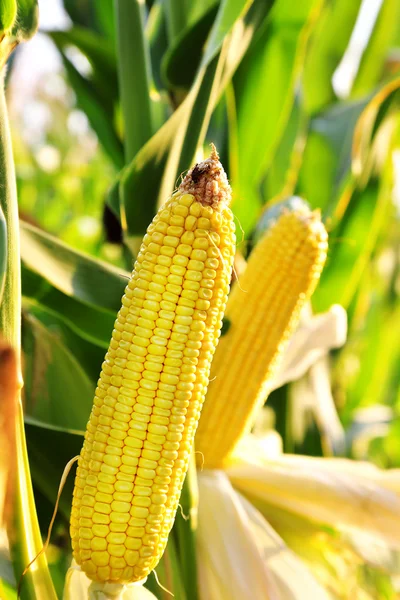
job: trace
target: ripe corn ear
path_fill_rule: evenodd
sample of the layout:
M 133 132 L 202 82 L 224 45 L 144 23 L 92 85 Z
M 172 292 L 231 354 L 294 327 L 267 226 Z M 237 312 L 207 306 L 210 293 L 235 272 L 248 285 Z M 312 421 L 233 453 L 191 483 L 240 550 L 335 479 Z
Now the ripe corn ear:
M 221 338 L 211 369 L 211 380 L 195 440 L 198 463 L 204 463 L 204 468 L 219 468 L 227 462 L 238 441 L 252 426 L 256 413 L 265 401 L 270 391 L 270 385 L 278 366 L 287 341 L 299 321 L 301 311 L 313 292 L 319 279 L 326 258 L 327 246 L 327 234 L 318 213 L 304 208 L 293 212 L 286 211 L 276 221 L 253 250 L 243 275 L 234 285 L 227 304 L 226 316 L 230 323 L 227 333 Z
M 190 170 L 179 188 L 159 211 L 148 228 L 122 301 L 98 383 L 76 475 L 71 518 L 71 534 L 74 558 L 92 581 L 126 583 L 143 580 L 157 564 L 165 548 L 177 507 L 209 378 L 210 366 L 218 340 L 229 288 L 235 245 L 233 216 L 228 206 L 231 194 L 225 174 L 214 148 L 211 157 Z

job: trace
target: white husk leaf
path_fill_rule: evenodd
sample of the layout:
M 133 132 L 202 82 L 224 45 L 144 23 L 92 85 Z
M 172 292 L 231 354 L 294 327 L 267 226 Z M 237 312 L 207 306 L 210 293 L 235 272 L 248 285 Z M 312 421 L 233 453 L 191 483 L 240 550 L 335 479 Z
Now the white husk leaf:
M 226 468 L 226 472 L 235 488 L 246 496 L 283 508 L 311 519 L 337 527 L 344 527 L 363 530 L 378 536 L 394 546 L 400 546 L 400 527 L 399 523 L 400 505 L 400 469 L 385 472 L 371 465 L 346 459 L 322 458 L 289 455 L 271 456 L 265 454 L 259 440 L 252 436 L 248 436 L 245 453 L 238 447 L 233 464 Z
M 303 315 L 299 327 L 292 336 L 283 356 L 281 365 L 274 379 L 271 389 L 276 389 L 289 382 L 294 381 L 303 376 L 318 359 L 327 354 L 331 349 L 340 347 L 345 343 L 347 334 L 347 315 L 345 309 L 339 305 L 333 305 L 327 312 L 312 316 L 309 305 Z
M 63 600 L 158 600 L 150 591 L 143 587 L 145 580 L 138 582 L 126 585 L 110 583 L 103 583 L 92 582 L 73 560 L 71 566 L 68 570 L 65 583 Z
M 199 524 L 197 532 L 198 556 L 198 572 L 200 600 L 221 600 L 221 598 L 249 598 L 255 600 L 302 600 L 309 598 L 316 600 L 328 600 L 328 596 L 323 588 L 319 585 L 303 562 L 290 550 L 262 516 L 249 502 L 233 489 L 225 473 L 215 470 L 199 473 Z

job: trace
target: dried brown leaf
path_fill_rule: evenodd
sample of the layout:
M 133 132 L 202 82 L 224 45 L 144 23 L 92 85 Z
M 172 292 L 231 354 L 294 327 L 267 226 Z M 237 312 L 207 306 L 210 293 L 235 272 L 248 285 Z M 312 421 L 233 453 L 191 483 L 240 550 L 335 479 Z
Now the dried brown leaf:
M 15 428 L 17 404 L 17 398 L 19 387 L 17 363 L 16 353 L 9 344 L 0 340 L 0 528 L 6 523 L 9 518 L 11 513 L 13 490 L 15 471 L 16 448 L 15 443 Z

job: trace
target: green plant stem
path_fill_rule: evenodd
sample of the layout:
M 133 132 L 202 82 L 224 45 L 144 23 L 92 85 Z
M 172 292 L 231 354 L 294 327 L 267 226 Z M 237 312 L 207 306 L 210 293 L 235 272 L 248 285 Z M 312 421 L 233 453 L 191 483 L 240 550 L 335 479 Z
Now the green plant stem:
M 151 73 L 149 48 L 144 33 L 144 2 L 140 0 L 115 0 L 117 35 L 117 58 L 120 95 L 125 128 L 125 157 L 126 163 L 130 162 L 141 148 L 152 136 L 152 126 L 150 92 Z
M 0 84 L 0 203 L 5 217 L 8 234 L 6 275 L 3 300 L 0 312 L 0 328 L 3 338 L 9 342 L 18 351 L 20 347 L 21 304 L 20 270 L 18 210 L 15 180 L 15 174 L 5 98 L 4 86 L 2 78 Z
M 198 488 L 195 455 L 193 451 L 189 467 L 183 486 L 180 501 L 180 509 L 175 520 L 174 528 L 172 531 L 176 536 L 178 551 L 179 562 L 181 567 L 181 572 L 182 584 L 185 589 L 187 597 L 191 600 L 198 600 L 197 577 L 196 548 L 196 536 L 198 513 Z
M 228 151 L 229 153 L 229 169 L 230 179 L 233 181 L 238 181 L 239 173 L 239 144 L 237 118 L 237 106 L 234 87 L 231 81 L 227 86 L 225 92 L 227 117 L 228 125 L 229 147 Z
M 168 37 L 171 44 L 180 35 L 187 25 L 188 20 L 189 6 L 186 0 L 167 0 L 165 4 L 166 10 Z
M 0 312 L 0 326 L 2 335 L 16 350 L 20 356 L 21 334 L 21 294 L 18 207 L 13 157 L 3 80 L 0 84 L 0 204 L 6 220 L 8 237 L 7 248 L 7 266 L 3 299 Z M 9 525 L 8 530 L 12 559 L 17 583 L 26 566 L 33 559 L 43 546 L 36 512 L 27 454 L 21 398 L 19 394 L 16 424 L 16 470 L 13 520 Z M 21 589 L 21 600 L 31 600 L 42 598 L 49 600 L 58 600 L 56 596 L 44 553 L 38 559 L 24 578 Z

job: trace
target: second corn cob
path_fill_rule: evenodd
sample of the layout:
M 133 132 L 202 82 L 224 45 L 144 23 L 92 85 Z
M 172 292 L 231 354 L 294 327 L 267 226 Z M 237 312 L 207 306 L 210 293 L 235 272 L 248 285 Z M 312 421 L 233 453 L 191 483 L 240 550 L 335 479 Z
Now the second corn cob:
M 179 188 L 159 211 L 147 230 L 132 275 L 124 294 L 96 391 L 94 403 L 77 469 L 71 517 L 71 537 L 75 560 L 92 580 L 102 582 L 126 583 L 143 580 L 157 564 L 165 548 L 175 515 L 209 378 L 210 365 L 218 340 L 229 288 L 235 243 L 233 216 L 229 208 L 230 186 L 214 149 L 211 157 L 190 170 Z
M 211 381 L 195 440 L 198 461 L 208 468 L 219 468 L 226 462 L 243 434 L 251 428 L 255 414 L 266 399 L 286 343 L 299 321 L 301 311 L 313 292 L 318 281 L 325 261 L 327 249 L 327 235 L 318 212 L 312 212 L 305 206 L 293 211 L 285 209 L 257 245 L 251 254 L 247 267 L 239 282 L 235 283 L 227 305 L 226 315 L 230 323 L 227 333 L 222 337 L 214 358 L 211 373 Z

